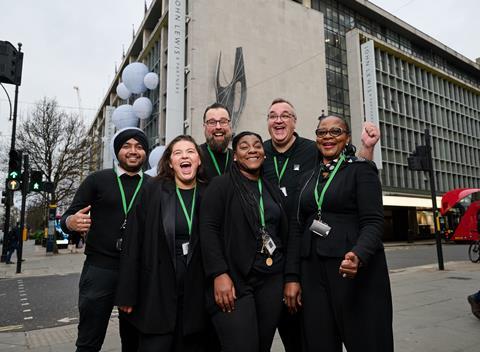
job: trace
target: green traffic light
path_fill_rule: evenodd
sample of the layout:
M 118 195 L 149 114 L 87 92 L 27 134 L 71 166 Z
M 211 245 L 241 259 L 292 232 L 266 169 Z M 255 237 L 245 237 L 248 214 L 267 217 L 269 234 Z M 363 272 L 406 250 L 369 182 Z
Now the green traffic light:
M 38 183 L 34 183 L 33 185 L 33 189 L 35 190 L 39 190 L 40 187 Z
M 12 179 L 16 179 L 18 175 L 19 174 L 15 171 L 11 171 L 13 172 L 10 172 L 9 177 Z

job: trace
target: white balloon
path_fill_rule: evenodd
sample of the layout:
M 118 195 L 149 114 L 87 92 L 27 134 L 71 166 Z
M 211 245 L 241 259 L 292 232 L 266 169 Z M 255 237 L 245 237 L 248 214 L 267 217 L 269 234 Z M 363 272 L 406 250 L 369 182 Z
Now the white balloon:
M 139 119 L 135 115 L 132 105 L 126 104 L 121 105 L 115 109 L 112 115 L 112 121 L 117 129 L 121 129 L 127 127 L 137 127 Z
M 144 84 L 148 89 L 152 90 L 156 88 L 158 84 L 159 80 L 159 78 L 157 74 L 153 72 L 150 72 L 146 74 L 144 78 Z
M 126 66 L 122 73 L 122 80 L 125 85 L 132 93 L 139 94 L 145 92 L 147 88 L 144 83 L 144 78 L 148 71 L 148 67 L 144 64 L 139 62 L 135 62 Z
M 152 169 L 156 169 L 157 166 L 164 152 L 166 147 L 162 145 L 156 147 L 150 152 L 148 162 L 149 160 L 149 164 Z
M 155 167 L 150 169 L 146 171 L 145 170 L 145 174 L 149 175 L 149 176 L 153 177 L 157 176 L 157 167 Z
M 128 89 L 123 82 L 119 84 L 118 84 L 116 88 L 116 92 L 118 96 L 122 99 L 126 100 L 127 99 L 131 96 L 131 92 Z
M 149 98 L 145 97 L 139 97 L 141 98 L 137 98 L 133 104 L 133 109 L 136 116 L 141 119 L 145 119 L 149 118 L 152 112 L 153 108 L 153 106 Z

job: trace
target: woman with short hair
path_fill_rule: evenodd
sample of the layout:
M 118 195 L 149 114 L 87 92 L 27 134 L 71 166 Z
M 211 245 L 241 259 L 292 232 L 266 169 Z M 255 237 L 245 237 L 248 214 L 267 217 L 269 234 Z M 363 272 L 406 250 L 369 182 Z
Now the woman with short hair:
M 349 126 L 345 120 L 336 116 L 328 116 L 321 119 L 316 130 L 316 144 L 322 157 L 320 165 L 302 178 L 299 183 L 296 217 L 290 222 L 289 253 L 296 255 L 295 268 L 297 282 L 286 283 L 286 304 L 293 310 L 301 300 L 303 308 L 303 325 L 306 351 L 342 352 L 342 342 L 348 352 L 393 352 L 392 311 L 392 302 L 388 270 L 382 240 L 384 219 L 382 201 L 382 190 L 375 163 L 354 156 L 354 149 L 350 144 L 351 139 Z

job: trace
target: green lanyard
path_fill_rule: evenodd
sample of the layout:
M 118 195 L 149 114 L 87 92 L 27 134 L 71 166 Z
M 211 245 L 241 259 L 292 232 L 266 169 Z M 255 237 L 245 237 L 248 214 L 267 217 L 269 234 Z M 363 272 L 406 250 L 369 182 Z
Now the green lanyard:
M 318 192 L 318 185 L 320 176 L 320 172 L 317 178 L 314 194 L 318 209 L 318 213 L 320 214 L 321 213 L 321 209 L 323 202 L 324 196 L 327 190 L 335 175 L 336 174 L 345 158 L 343 154 L 342 154 L 333 171 L 330 175 L 319 197 Z
M 221 172 L 218 164 L 214 154 L 209 146 L 210 145 L 207 145 L 207 149 L 210 155 L 214 165 L 218 174 L 218 175 L 222 175 L 222 172 Z M 226 170 L 229 158 L 229 153 L 227 149 L 225 164 L 224 168 L 224 172 Z
M 277 160 L 276 156 L 273 157 L 274 161 L 274 165 L 276 174 L 278 179 L 278 183 L 280 184 L 282 178 L 285 172 L 287 165 L 289 161 L 289 158 L 286 159 L 284 164 L 279 174 Z
M 195 186 L 193 196 L 192 203 L 190 212 L 190 216 L 187 210 L 183 199 L 179 189 L 177 185 L 176 186 L 176 192 L 181 206 L 186 219 L 189 231 L 189 235 L 191 235 L 194 212 L 195 204 L 196 188 Z
M 259 208 L 260 220 L 262 229 L 265 229 L 265 222 L 264 207 L 262 190 L 263 190 L 261 178 L 259 178 L 257 182 L 260 196 L 259 201 Z
M 132 207 L 137 194 L 140 190 L 143 179 L 143 172 L 140 176 L 140 179 L 137 185 L 133 195 L 127 208 L 127 204 L 125 194 L 122 183 L 120 178 L 121 177 L 117 175 L 117 179 L 121 195 L 122 203 L 124 212 L 126 217 L 128 213 L 131 209 Z

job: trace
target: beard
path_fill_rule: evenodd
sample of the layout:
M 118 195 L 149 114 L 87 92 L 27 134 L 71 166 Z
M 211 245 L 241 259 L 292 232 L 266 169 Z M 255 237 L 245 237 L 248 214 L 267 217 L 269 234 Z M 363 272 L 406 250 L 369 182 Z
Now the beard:
M 218 152 L 222 152 L 226 150 L 229 144 L 231 139 L 231 135 L 225 134 L 222 142 L 217 142 L 214 137 L 213 135 L 207 136 L 206 137 L 206 142 L 208 146 L 212 149 L 212 151 Z

